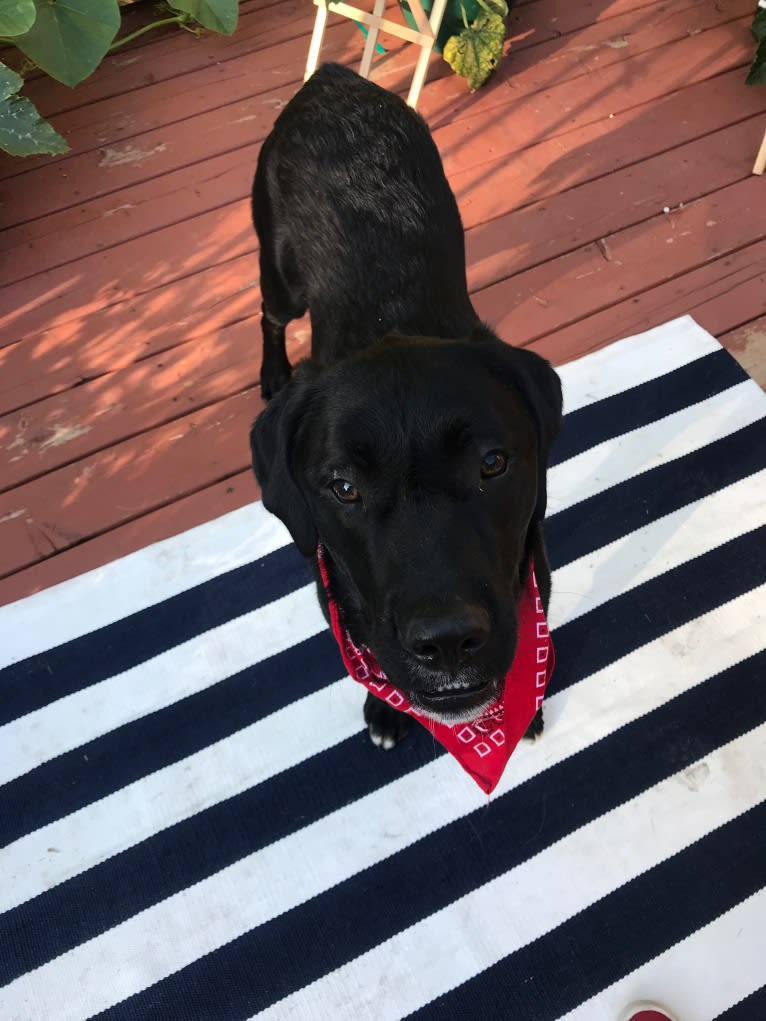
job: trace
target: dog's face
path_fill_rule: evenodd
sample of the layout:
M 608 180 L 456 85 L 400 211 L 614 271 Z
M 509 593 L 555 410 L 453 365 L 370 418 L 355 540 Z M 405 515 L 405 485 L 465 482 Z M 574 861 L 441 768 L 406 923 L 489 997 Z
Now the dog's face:
M 544 512 L 544 473 L 549 443 L 560 417 L 560 392 L 555 374 L 543 360 L 498 344 L 404 339 L 386 340 L 322 372 L 308 363 L 256 421 L 252 436 L 254 463 L 266 506 L 284 520 L 304 555 L 311 556 L 320 540 L 327 551 L 333 588 L 354 641 L 369 646 L 392 683 L 404 690 L 418 711 L 449 722 L 472 718 L 494 700 L 515 653 L 518 612 L 530 521 Z

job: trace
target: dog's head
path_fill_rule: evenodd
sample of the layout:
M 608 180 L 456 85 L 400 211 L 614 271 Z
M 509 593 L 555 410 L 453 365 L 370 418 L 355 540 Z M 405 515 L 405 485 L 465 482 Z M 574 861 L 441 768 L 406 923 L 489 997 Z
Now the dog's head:
M 354 642 L 369 646 L 392 683 L 404 690 L 418 711 L 449 722 L 472 718 L 495 698 L 515 653 L 518 607 L 528 555 L 528 531 L 545 513 L 548 450 L 561 422 L 561 393 L 558 377 L 546 361 L 533 354 L 483 336 L 480 340 L 444 341 L 425 338 L 389 338 L 326 370 L 306 361 L 255 422 L 251 435 L 253 462 L 266 507 L 284 521 L 303 555 L 314 556 L 319 540 L 325 546 L 333 589 Z

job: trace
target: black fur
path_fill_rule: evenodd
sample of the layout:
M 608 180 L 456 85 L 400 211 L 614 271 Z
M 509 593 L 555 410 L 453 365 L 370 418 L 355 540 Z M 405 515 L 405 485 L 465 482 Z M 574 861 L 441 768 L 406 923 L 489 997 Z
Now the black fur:
M 545 607 L 551 590 L 543 533 L 548 453 L 561 419 L 561 389 L 555 371 L 534 353 L 505 346 L 477 317 L 467 293 L 463 232 L 457 206 L 426 124 L 398 98 L 336 65 L 325 65 L 307 82 L 281 114 L 261 151 L 253 188 L 253 219 L 260 239 L 263 344 L 262 389 L 270 402 L 251 432 L 253 462 L 267 508 L 284 520 L 302 554 L 313 559 L 319 539 L 324 544 L 333 587 L 354 640 L 371 648 L 391 679 L 422 710 L 449 721 L 472 716 L 493 698 L 515 652 L 517 606 L 530 555 L 534 560 Z M 284 326 L 310 309 L 313 355 L 292 374 L 285 350 Z M 391 746 L 405 730 L 406 719 L 369 697 L 364 714 L 375 742 Z M 344 479 L 358 499 L 343 503 L 331 487 Z M 533 737 L 542 729 L 541 718 L 529 729 Z

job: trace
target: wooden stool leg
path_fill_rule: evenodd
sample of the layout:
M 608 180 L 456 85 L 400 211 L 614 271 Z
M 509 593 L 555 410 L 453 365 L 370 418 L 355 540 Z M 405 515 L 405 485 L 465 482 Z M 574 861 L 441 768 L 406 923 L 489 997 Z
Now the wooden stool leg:
M 407 102 L 413 109 L 416 109 L 422 87 L 424 83 L 433 46 L 433 42 L 429 45 L 422 45 L 408 95 Z
M 766 134 L 765 132 L 756 160 L 753 169 L 753 174 L 762 175 L 766 169 Z
M 407 100 L 408 104 L 414 109 L 416 108 L 428 68 L 429 61 L 435 39 L 439 32 L 447 0 L 436 0 L 431 12 L 430 24 L 432 36 L 429 42 L 421 42 L 421 51 L 416 66 Z
M 373 21 L 369 26 L 361 63 L 359 72 L 362 77 L 368 78 L 371 67 L 380 26 L 380 21 L 384 15 L 386 0 L 375 0 L 373 11 Z
M 317 12 L 313 31 L 308 54 L 306 67 L 304 75 L 304 81 L 308 79 L 316 69 L 318 62 L 326 24 L 328 11 L 327 5 L 321 0 L 317 4 Z

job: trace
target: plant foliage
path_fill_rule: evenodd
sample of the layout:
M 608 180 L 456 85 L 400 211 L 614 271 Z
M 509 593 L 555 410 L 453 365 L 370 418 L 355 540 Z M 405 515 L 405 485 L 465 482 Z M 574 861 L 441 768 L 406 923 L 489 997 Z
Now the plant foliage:
M 120 11 L 116 0 L 56 0 L 52 3 L 47 0 L 35 0 L 36 17 L 31 29 L 14 39 L 15 45 L 39 67 L 64 84 L 73 87 L 94 71 L 108 50 L 120 27 Z
M 36 9 L 34 0 L 5 0 L 0 5 L 0 36 L 7 37 L 19 35 L 28 31 L 34 23 L 36 16 Z
M 463 16 L 464 28 L 459 34 L 450 38 L 445 44 L 443 54 L 445 59 L 456 73 L 466 78 L 472 92 L 483 85 L 493 72 L 502 57 L 503 42 L 505 37 L 505 18 L 508 12 L 508 7 L 503 0 L 479 0 L 481 9 L 474 20 L 469 23 L 463 6 Z
M 225 35 L 231 35 L 236 28 L 238 15 L 238 4 L 229 0 L 172 0 L 172 7 L 178 10 L 186 12 L 192 16 L 194 20 L 206 28 Z
M 160 25 L 176 24 L 186 28 L 195 24 L 229 36 L 237 26 L 239 0 L 168 0 L 168 15 L 132 34 L 118 39 L 121 22 L 118 0 L 0 0 L 0 41 L 15 45 L 30 63 L 72 88 L 93 72 L 107 53 L 145 31 Z M 31 102 L 18 94 L 23 82 L 19 75 L 0 62 L 0 148 L 16 155 L 30 155 L 36 153 L 59 153 L 67 150 L 66 142 L 40 116 Z
M 39 153 L 49 153 L 53 154 L 65 152 L 68 148 L 66 141 L 46 122 L 42 119 L 32 103 L 27 99 L 17 94 L 23 83 L 22 78 L 0 62 L 0 148 L 16 156 L 23 156 Z
M 751 29 L 757 44 L 756 56 L 746 80 L 746 84 L 766 84 L 766 8 L 760 5 L 755 15 Z

